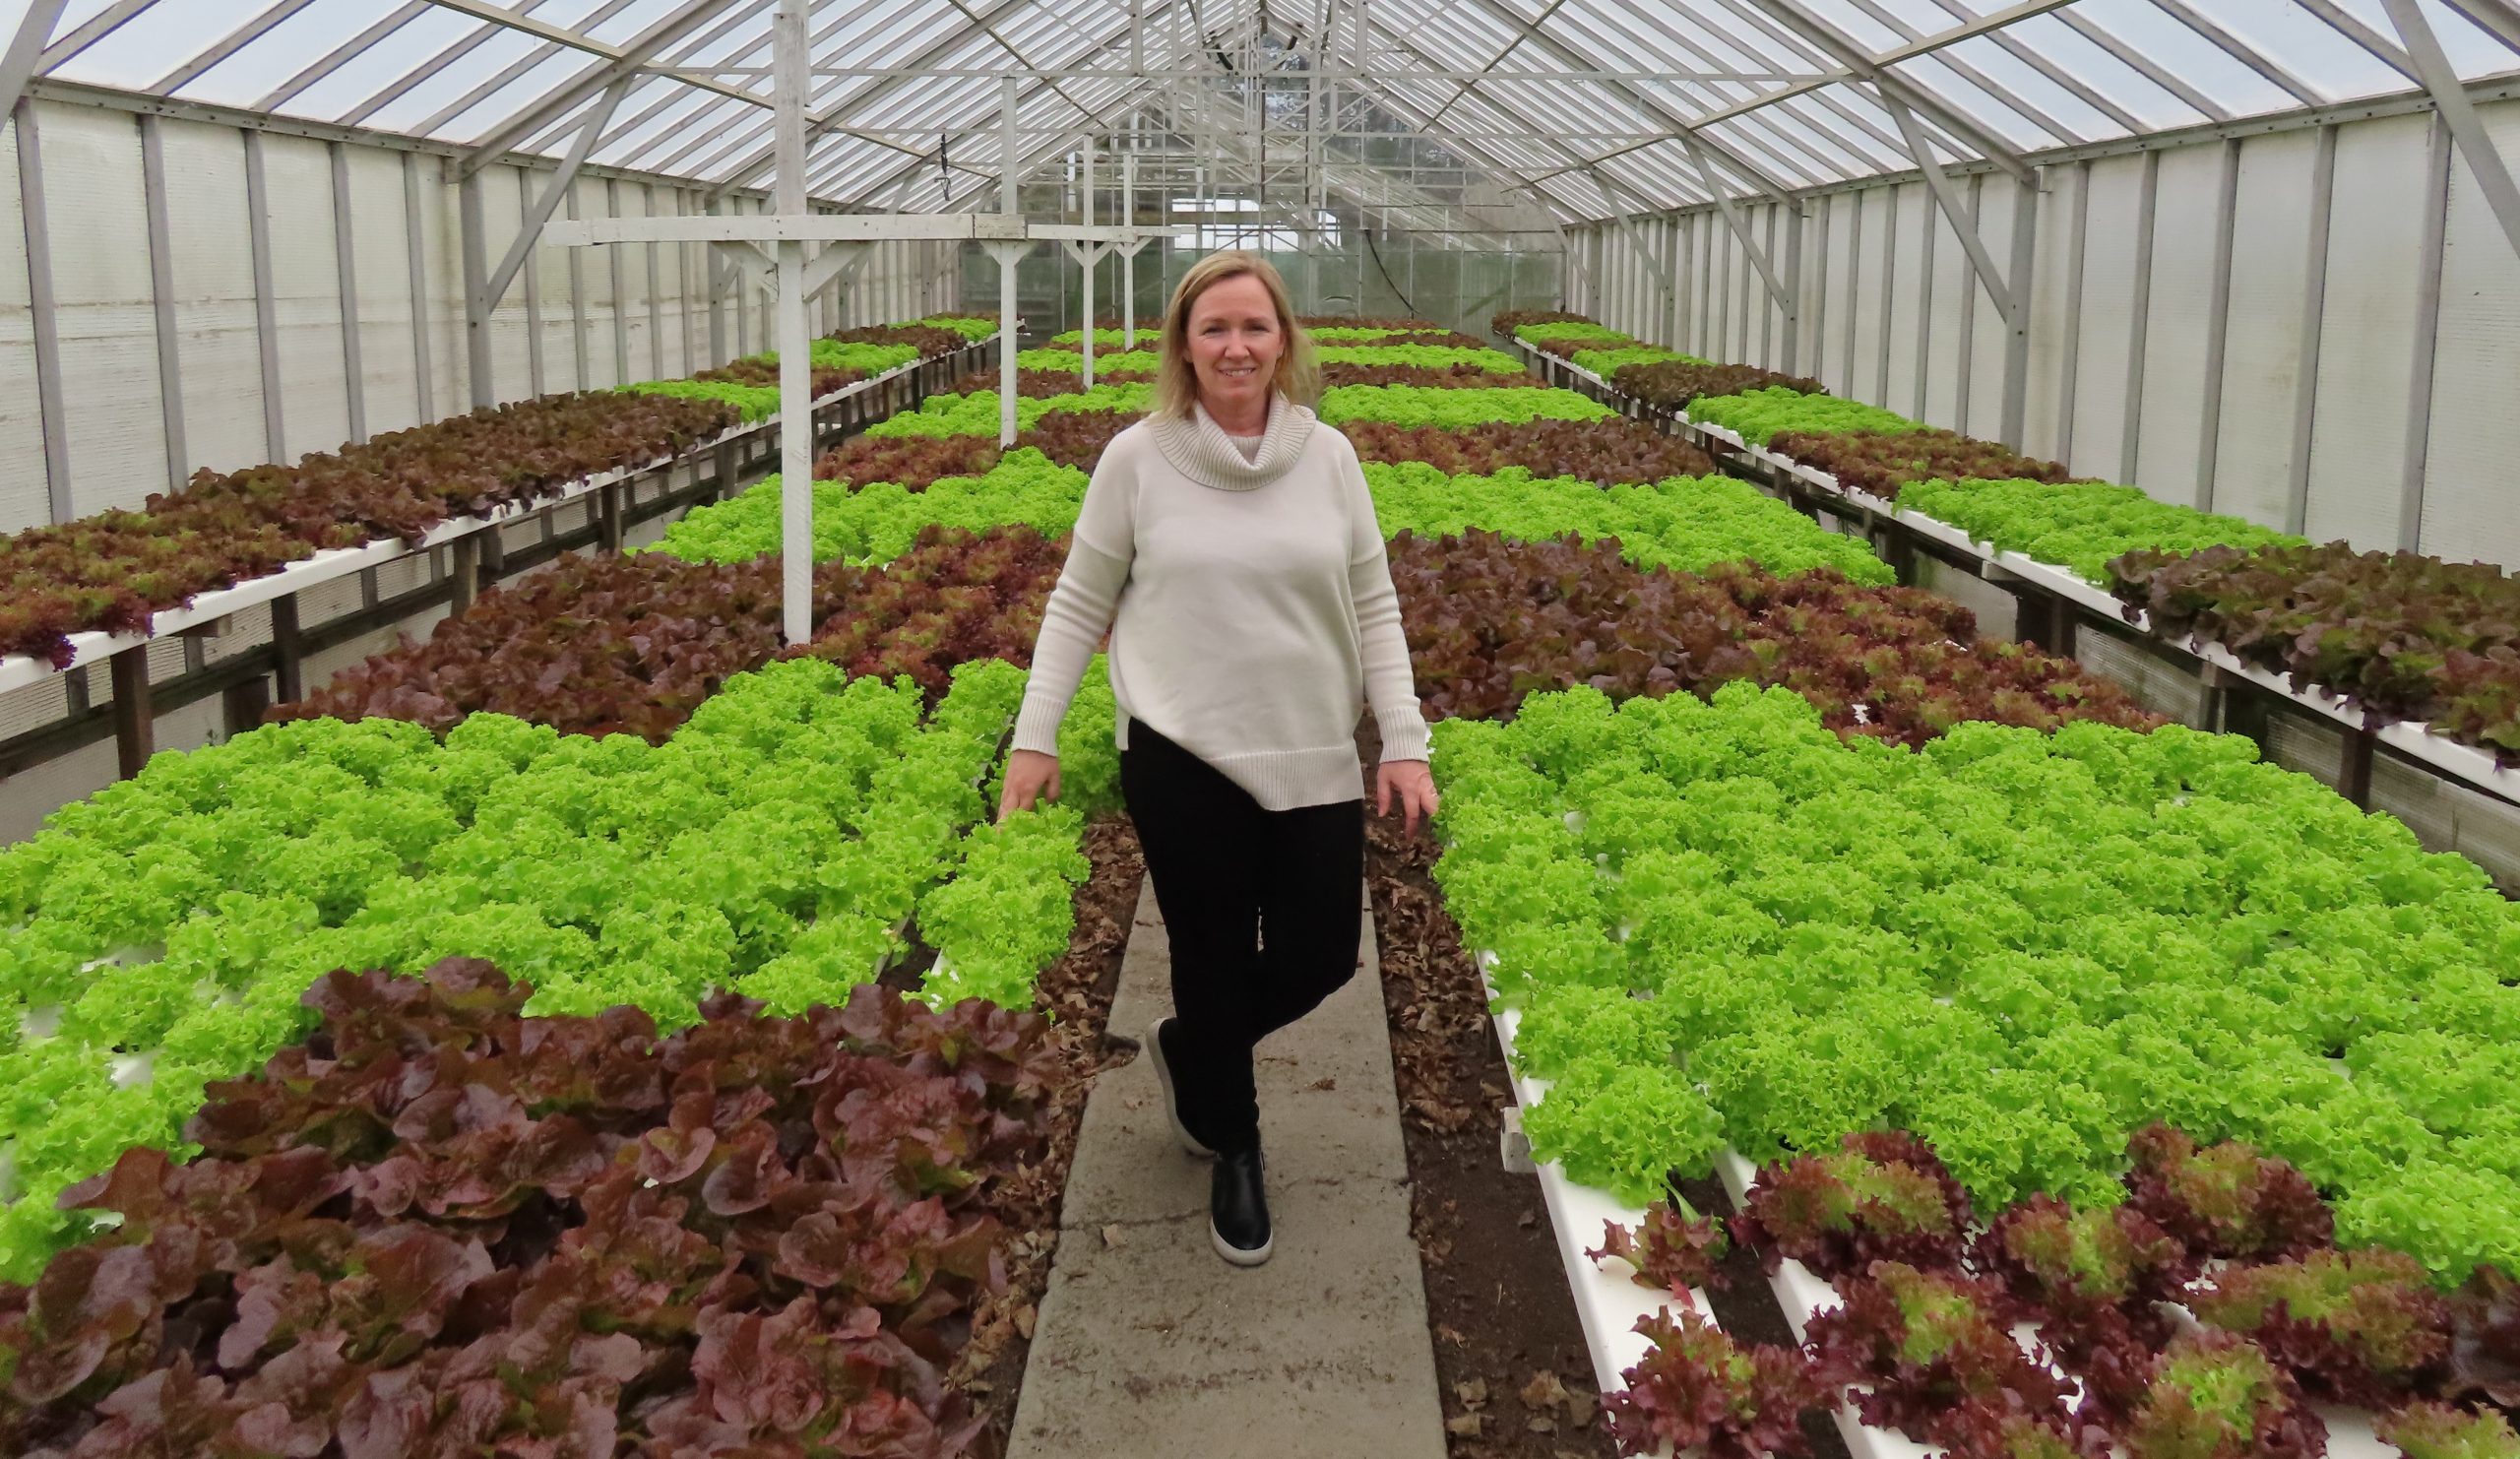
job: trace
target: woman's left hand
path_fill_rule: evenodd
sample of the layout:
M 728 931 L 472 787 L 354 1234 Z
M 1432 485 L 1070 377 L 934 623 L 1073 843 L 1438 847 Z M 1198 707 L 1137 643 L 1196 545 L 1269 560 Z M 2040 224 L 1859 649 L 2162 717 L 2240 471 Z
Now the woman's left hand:
M 1377 771 L 1377 814 L 1389 816 L 1396 795 L 1405 812 L 1405 833 L 1413 838 L 1417 834 L 1421 815 L 1430 820 L 1438 811 L 1439 797 L 1428 763 L 1422 760 L 1382 761 Z

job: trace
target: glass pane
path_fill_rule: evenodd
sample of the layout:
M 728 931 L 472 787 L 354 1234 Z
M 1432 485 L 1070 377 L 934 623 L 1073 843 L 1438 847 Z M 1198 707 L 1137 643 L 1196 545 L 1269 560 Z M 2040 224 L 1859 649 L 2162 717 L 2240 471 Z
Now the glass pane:
M 468 34 L 479 33 L 483 28 L 468 17 L 432 6 L 311 85 L 284 103 L 287 111 L 312 117 L 339 120 L 402 79 L 425 58 L 433 57 Z
M 437 68 L 434 73 L 411 81 L 408 89 L 361 120 L 363 124 L 390 130 L 407 131 L 544 43 L 534 37 L 492 27 L 490 35 L 461 54 L 442 60 L 434 54 L 423 65 Z
M 2127 127 L 2005 48 L 1990 36 L 1981 36 L 1957 43 L 1940 52 L 1974 68 L 1997 87 L 2021 99 L 2083 140 L 2122 136 Z
M 2017 23 L 2009 32 L 2128 111 L 2153 130 L 2175 128 L 2201 123 L 2211 118 L 2057 18 L 2041 16 Z
M 56 70 L 61 79 L 135 91 L 153 91 L 158 82 L 258 17 L 270 13 L 274 4 L 260 3 L 247 6 L 182 5 L 160 4 L 127 23 Z
M 561 93 L 603 64 L 600 58 L 571 49 L 557 48 L 555 52 L 472 105 L 444 120 L 431 134 L 442 139 L 470 143 L 480 139 L 538 107 L 554 94 Z
M 2287 93 L 2147 0 L 2077 0 L 2075 12 L 2239 115 L 2289 108 L 2299 103 Z M 2212 13 L 2219 14 L 2223 7 L 2216 4 Z

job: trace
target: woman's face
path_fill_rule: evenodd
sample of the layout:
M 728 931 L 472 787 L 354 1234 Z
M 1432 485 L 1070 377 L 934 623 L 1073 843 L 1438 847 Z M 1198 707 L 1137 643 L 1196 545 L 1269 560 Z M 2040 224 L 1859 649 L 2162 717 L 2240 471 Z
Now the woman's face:
M 1209 286 L 1193 303 L 1187 327 L 1189 354 L 1201 393 L 1213 412 L 1220 407 L 1245 409 L 1265 401 L 1286 343 L 1269 290 L 1258 278 L 1244 274 Z

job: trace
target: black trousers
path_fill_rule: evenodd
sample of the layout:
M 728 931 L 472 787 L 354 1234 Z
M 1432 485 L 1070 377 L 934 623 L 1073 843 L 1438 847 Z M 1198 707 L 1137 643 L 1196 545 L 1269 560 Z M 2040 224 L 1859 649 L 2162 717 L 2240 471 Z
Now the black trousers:
M 1193 1135 L 1221 1153 L 1255 1148 L 1259 1138 L 1253 1051 L 1262 1039 L 1308 1013 L 1353 976 L 1358 964 L 1362 895 L 1363 800 L 1268 811 L 1223 773 L 1133 719 L 1120 767 L 1121 786 L 1169 938 L 1172 991 L 1178 1023 L 1168 1044 L 1181 1116 Z

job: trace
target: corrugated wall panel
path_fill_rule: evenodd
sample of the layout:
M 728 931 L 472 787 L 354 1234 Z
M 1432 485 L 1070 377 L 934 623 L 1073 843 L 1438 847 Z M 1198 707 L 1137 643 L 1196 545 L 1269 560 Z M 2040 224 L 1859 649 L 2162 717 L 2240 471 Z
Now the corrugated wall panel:
M 582 388 L 576 360 L 574 300 L 571 287 L 570 257 L 581 254 L 581 268 L 595 250 L 538 246 L 523 267 L 535 271 L 539 301 L 540 338 L 546 389 L 556 392 Z M 530 175 L 529 184 L 536 198 L 551 182 L 551 173 L 537 171 Z M 567 199 L 565 194 L 553 211 L 554 220 L 567 218 Z M 705 274 L 700 285 L 705 288 Z
M 1829 213 L 1829 245 L 1827 257 L 1826 315 L 1820 334 L 1820 380 L 1834 392 L 1860 399 L 1852 370 L 1852 353 L 1847 345 L 1851 315 L 1861 310 L 1863 303 L 1858 281 L 1858 250 L 1872 245 L 1861 224 L 1863 192 L 1835 194 L 1826 199 Z
M 693 355 L 694 331 L 689 328 L 690 298 L 684 284 L 691 276 L 688 266 L 688 244 L 664 245 L 659 257 L 659 284 L 665 300 L 662 314 L 664 331 L 665 375 L 686 377 L 705 367 Z M 658 200 L 660 214 L 678 218 L 689 211 L 687 194 L 683 189 L 661 190 Z
M 371 435 L 418 424 L 418 396 L 403 162 L 401 155 L 367 148 L 350 148 L 347 158 L 351 211 L 350 226 L 356 266 L 365 415 Z
M 2344 128 L 2339 134 L 2318 386 L 2318 409 L 2314 418 L 2306 533 L 2316 540 L 2344 539 L 2364 549 L 2390 549 L 2396 545 L 2417 299 L 2429 117 L 2409 115 Z
M 1860 252 L 1856 259 L 1856 288 L 1848 301 L 1855 307 L 1852 356 L 1846 371 L 1850 390 L 1858 400 L 1881 401 L 1884 384 L 1878 373 L 1881 336 L 1881 306 L 1891 284 L 1884 271 L 1893 261 L 1896 198 L 1890 188 L 1868 188 L 1858 195 L 1862 216 Z
M 229 472 L 270 460 L 265 430 L 242 135 L 232 128 L 170 120 L 162 124 L 177 326 L 182 363 L 187 444 L 195 467 Z
M 1895 189 L 1894 222 L 1896 242 L 1888 292 L 1891 309 L 1888 349 L 1888 370 L 1879 402 L 1893 409 L 1906 409 L 1916 390 L 1918 381 L 1916 347 L 1921 327 L 1930 306 L 1924 275 L 1924 239 L 1932 205 L 1929 193 L 1922 183 Z
M 2009 334 L 2003 315 L 1982 285 L 1977 287 L 1971 332 L 1970 396 L 1964 431 L 1990 440 L 2000 436 L 2004 410 L 2006 346 Z M 1979 177 L 1978 232 L 2000 274 L 2010 274 L 2018 185 L 2000 175 Z
M 432 158 L 418 159 L 420 226 L 427 306 L 423 324 L 429 335 L 433 403 L 439 415 L 461 413 L 470 408 L 463 297 L 460 211 L 453 161 Z
M 2024 450 L 2041 459 L 2054 459 L 2060 437 L 2064 407 L 2065 346 L 2071 313 L 2079 304 L 2071 293 L 2072 231 L 2077 190 L 2083 185 L 2076 168 L 2066 167 L 2049 170 L 2050 188 L 2039 196 L 2035 237 L 2038 243 L 2031 285 L 2030 347 Z
M 2076 374 L 2072 467 L 2078 474 L 2124 481 L 2131 474 L 2122 451 L 2127 403 L 2126 368 L 2130 346 L 2144 160 L 2138 156 L 2101 159 L 2092 163 L 2086 224 L 2081 327 Z
M 1760 362 L 1771 369 L 1782 363 L 1785 318 L 1782 306 L 1765 281 L 1754 269 L 1761 314 L 1760 345 Z M 1782 272 L 1785 255 L 1785 209 L 1773 204 L 1765 209 L 1761 231 L 1762 245 L 1772 267 Z
M 19 211 L 20 187 L 15 120 L 0 117 L 0 534 L 51 522 L 33 345 L 25 235 Z
M 1701 317 L 1699 353 L 1711 359 L 1724 360 L 1728 347 L 1723 283 L 1733 239 L 1720 216 L 1710 215 L 1703 235 L 1704 249 L 1698 265 L 1696 282 Z
M 273 134 L 265 138 L 264 151 L 272 251 L 272 275 L 286 456 L 292 461 L 310 452 L 338 450 L 349 435 L 347 393 L 343 371 L 342 314 L 330 156 L 324 143 Z
M 2442 294 L 2421 540 L 2421 549 L 2455 560 L 2484 560 L 2509 567 L 2520 563 L 2520 512 L 2513 509 L 2520 479 L 2520 410 L 2515 410 L 2515 341 L 2520 341 L 2520 257 L 2500 229 L 2465 159 L 2453 156 Z M 2504 159 L 2520 159 L 2520 104 L 2504 103 L 2480 110 Z
M 522 268 L 492 309 L 488 324 L 492 379 L 497 395 L 502 399 L 532 394 L 531 326 Z M 519 187 L 519 169 L 505 164 L 486 168 L 481 177 L 484 269 L 495 269 L 516 238 L 524 218 L 525 205 Z
M 664 373 L 656 298 L 663 279 L 661 259 L 656 259 L 659 243 L 648 242 L 622 246 L 622 274 L 626 286 L 627 355 L 631 380 L 659 379 Z M 626 218 L 646 218 L 656 215 L 655 195 L 647 185 L 624 182 L 615 187 L 620 215 Z M 652 258 L 657 272 L 651 273 Z
M 617 328 L 610 248 L 587 248 L 581 262 L 582 305 L 587 323 L 586 373 L 582 388 L 599 388 L 625 383 L 616 372 L 613 332 Z M 573 185 L 581 218 L 610 217 L 604 181 L 581 175 Z
M 1960 300 L 1977 285 L 1964 245 L 1938 207 L 1932 218 L 1935 239 L 1932 251 L 1934 300 L 1936 313 L 1928 340 L 1928 386 L 1924 418 L 1933 424 L 1950 428 L 1958 427 L 1959 380 L 1965 343 L 1960 326 Z
M 2158 184 L 2155 255 L 2144 368 L 2141 437 L 2133 481 L 2159 500 L 2191 505 L 2195 499 L 2202 414 L 2202 391 L 2214 274 L 2213 244 L 2219 208 L 2222 156 L 2219 144 L 2168 152 L 2162 157 Z
M 2297 396 L 2304 339 L 2302 326 L 2316 133 L 2297 131 L 2251 139 L 2242 148 L 2234 234 L 2234 255 L 2218 450 L 2211 500 L 2214 509 L 2272 524 L 2284 524 L 2289 504 Z M 2350 338 L 2335 341 L 2340 350 L 2358 348 Z
M 83 515 L 111 508 L 138 508 L 150 492 L 166 487 L 165 441 L 158 398 L 158 360 L 138 127 L 129 114 L 90 108 L 43 106 L 39 120 L 65 411 L 73 511 Z M 40 452 L 32 461 L 40 476 Z

